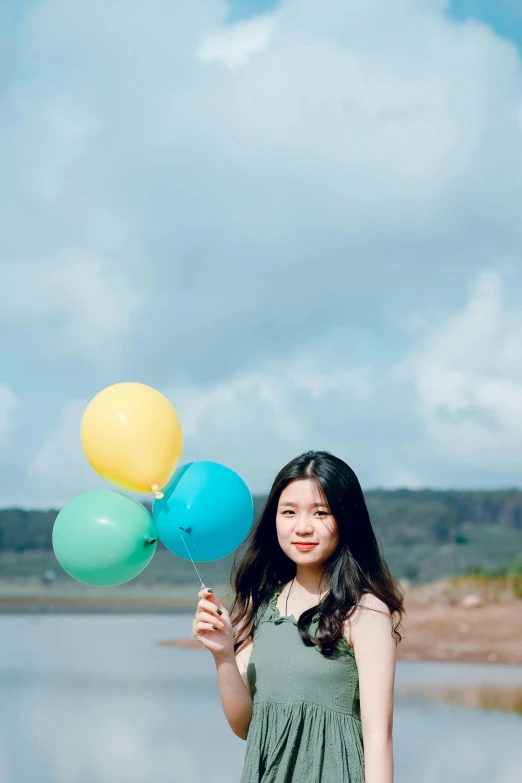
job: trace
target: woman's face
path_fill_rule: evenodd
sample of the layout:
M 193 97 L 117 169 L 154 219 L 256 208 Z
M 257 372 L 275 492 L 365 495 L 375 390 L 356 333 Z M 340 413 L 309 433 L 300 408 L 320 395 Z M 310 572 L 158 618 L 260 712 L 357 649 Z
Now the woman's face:
M 323 500 L 315 483 L 309 479 L 292 481 L 283 491 L 280 496 L 276 516 L 276 526 L 279 543 L 286 555 L 300 566 L 317 566 L 324 562 L 335 552 L 338 542 L 337 527 L 328 507 Z M 299 549 L 295 544 L 300 542 L 317 544 L 309 549 Z

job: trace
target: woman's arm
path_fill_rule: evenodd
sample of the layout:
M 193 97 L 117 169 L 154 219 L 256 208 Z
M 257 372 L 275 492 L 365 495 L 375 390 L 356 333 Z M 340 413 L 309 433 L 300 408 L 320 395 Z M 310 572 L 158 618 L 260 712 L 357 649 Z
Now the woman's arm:
M 222 706 L 228 722 L 234 733 L 242 739 L 246 739 L 253 709 L 253 700 L 251 696 L 246 671 L 253 645 L 251 636 L 242 644 L 236 655 L 234 648 L 234 629 L 229 612 L 210 588 L 203 587 L 198 594 L 199 598 L 197 611 L 193 623 L 193 635 L 201 644 L 212 652 L 216 666 Z
M 253 645 L 251 637 L 240 649 L 236 656 L 226 656 L 214 655 L 223 710 L 228 722 L 234 733 L 243 740 L 247 739 L 248 731 L 252 716 L 253 704 L 246 672 Z
M 359 675 L 361 716 L 363 735 L 365 770 L 365 783 L 393 783 L 393 748 L 392 743 L 394 686 L 396 662 L 396 641 L 392 634 L 392 617 L 386 604 L 374 595 L 369 593 L 361 596 L 360 605 L 350 619 L 350 633 Z

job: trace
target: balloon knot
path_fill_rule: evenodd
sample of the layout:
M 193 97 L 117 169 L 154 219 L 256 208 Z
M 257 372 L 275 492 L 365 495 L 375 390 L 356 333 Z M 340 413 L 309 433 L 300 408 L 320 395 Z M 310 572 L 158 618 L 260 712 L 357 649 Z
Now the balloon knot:
M 159 488 L 158 484 L 154 484 L 151 486 L 151 490 L 155 493 L 156 499 L 160 499 L 164 497 L 163 493 L 159 491 Z

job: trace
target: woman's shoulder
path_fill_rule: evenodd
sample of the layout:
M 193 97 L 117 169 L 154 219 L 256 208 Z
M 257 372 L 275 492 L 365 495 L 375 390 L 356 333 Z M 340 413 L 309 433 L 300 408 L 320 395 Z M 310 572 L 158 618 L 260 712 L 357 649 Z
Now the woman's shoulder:
M 350 644 L 355 648 L 356 640 L 362 634 L 369 633 L 373 635 L 377 629 L 381 633 L 383 629 L 388 628 L 391 615 L 389 608 L 386 603 L 373 593 L 366 592 L 361 595 L 359 600 L 355 606 L 348 612 L 344 625 L 344 634 Z M 373 622 L 375 618 L 381 619 L 378 623 Z
M 363 609 L 374 610 L 382 612 L 387 615 L 391 615 L 388 605 L 384 601 L 374 594 L 370 592 L 363 592 L 357 604 L 357 606 Z

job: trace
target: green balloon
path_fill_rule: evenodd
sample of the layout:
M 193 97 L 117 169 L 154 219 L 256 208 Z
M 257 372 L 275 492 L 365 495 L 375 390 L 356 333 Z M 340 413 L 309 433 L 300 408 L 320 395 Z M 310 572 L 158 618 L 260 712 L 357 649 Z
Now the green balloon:
M 154 521 L 143 505 L 121 493 L 111 490 L 94 490 L 79 495 L 62 508 L 55 521 L 52 533 L 52 543 L 55 555 L 62 568 L 77 581 L 93 586 L 115 586 L 133 579 L 148 565 L 157 547 L 157 534 Z

